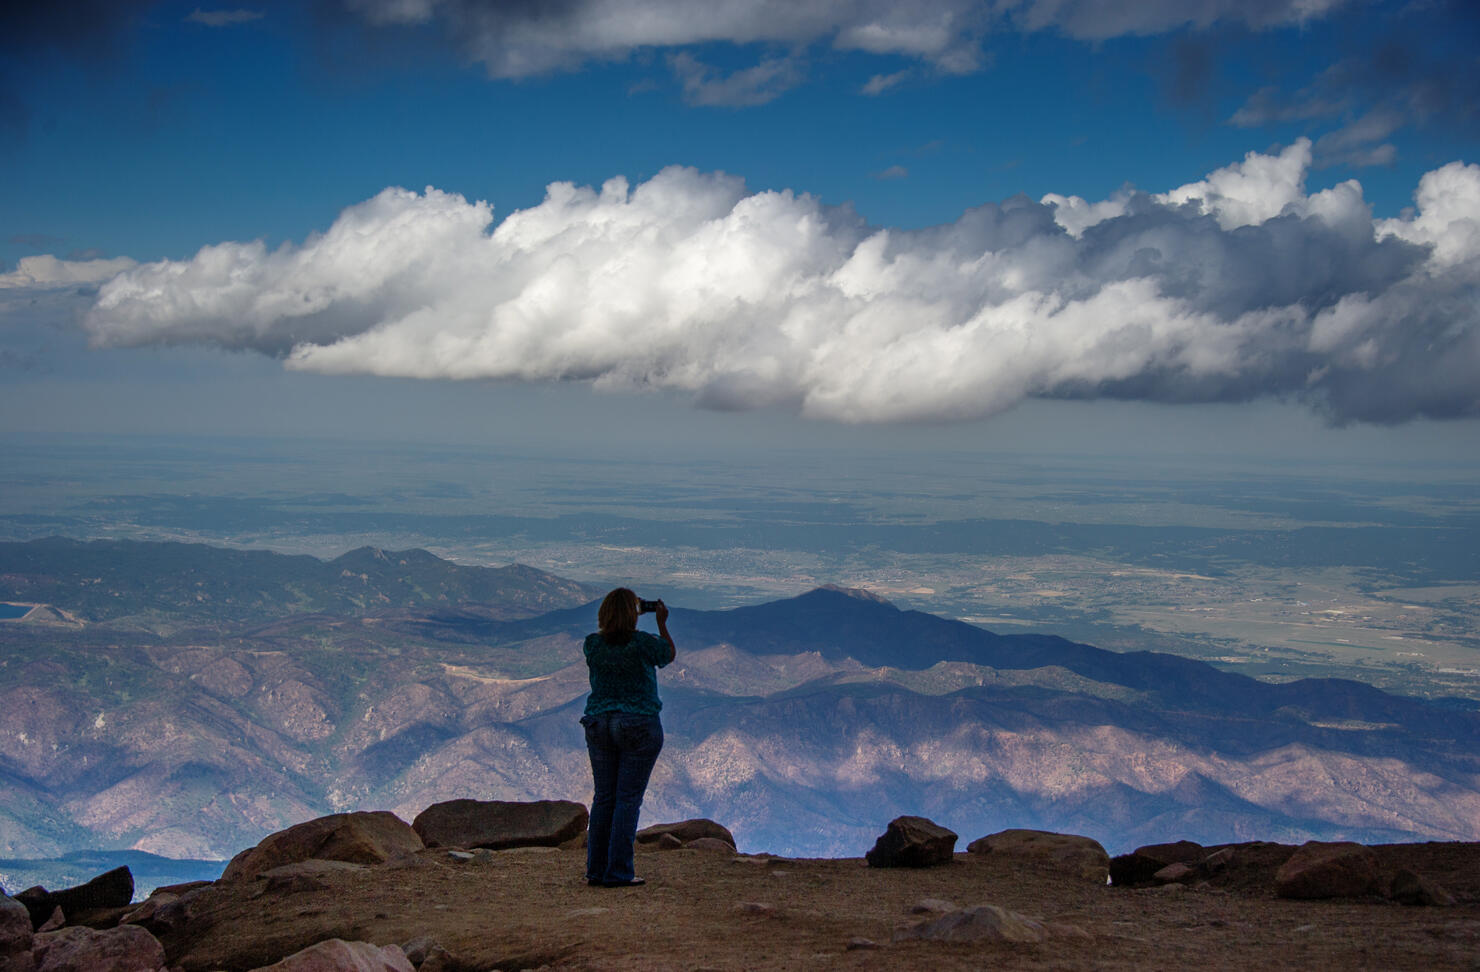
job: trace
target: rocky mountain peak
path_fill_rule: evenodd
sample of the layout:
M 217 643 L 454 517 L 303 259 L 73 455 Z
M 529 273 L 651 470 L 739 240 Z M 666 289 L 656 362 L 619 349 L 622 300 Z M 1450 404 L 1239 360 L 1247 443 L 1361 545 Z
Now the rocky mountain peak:
M 825 584 L 808 593 L 813 595 L 823 592 L 838 594 L 857 600 L 869 602 L 889 607 L 896 607 L 889 600 L 871 591 L 861 588 L 843 587 L 831 584 Z

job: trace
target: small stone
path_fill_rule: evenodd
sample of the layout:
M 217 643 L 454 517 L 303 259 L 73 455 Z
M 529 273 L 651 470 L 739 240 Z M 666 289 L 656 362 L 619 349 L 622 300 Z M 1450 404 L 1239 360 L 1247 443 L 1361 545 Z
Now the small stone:
M 451 850 L 447 852 L 447 856 L 452 859 L 461 862 L 470 862 L 474 860 L 475 856 L 472 852 L 463 850 Z
M 748 901 L 744 901 L 734 904 L 733 911 L 745 915 L 768 917 L 776 915 L 776 907 L 768 903 Z
M 926 898 L 918 901 L 909 907 L 908 912 L 912 914 L 943 914 L 957 910 L 957 905 L 949 901 L 935 898 Z
M 878 943 L 870 939 L 861 937 L 855 937 L 848 941 L 846 947 L 846 951 L 867 950 L 873 950 L 879 947 Z
M 896 930 L 893 936 L 895 941 L 916 940 L 963 942 L 991 940 L 1035 943 L 1043 941 L 1047 932 L 1042 922 L 993 905 L 982 905 L 952 912 L 938 918 Z
M 566 913 L 568 918 L 572 918 L 593 917 L 597 915 L 608 913 L 610 909 L 602 907 L 589 907 L 572 910 Z

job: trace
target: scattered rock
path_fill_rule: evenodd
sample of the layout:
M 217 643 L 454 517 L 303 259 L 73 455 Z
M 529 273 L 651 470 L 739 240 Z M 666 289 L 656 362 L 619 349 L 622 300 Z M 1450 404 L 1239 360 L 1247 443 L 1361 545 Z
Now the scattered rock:
M 856 937 L 849 940 L 846 946 L 846 951 L 867 950 L 873 950 L 879 947 L 877 943 L 869 939 L 861 937 Z
M 666 823 L 649 826 L 637 832 L 636 839 L 639 844 L 657 842 L 665 834 L 672 834 L 685 844 L 704 838 L 715 838 L 728 843 L 732 849 L 736 846 L 733 834 L 725 827 L 712 820 L 705 818 L 695 818 L 674 823 Z
M 1026 829 L 1009 829 L 977 839 L 968 845 L 967 852 L 977 854 L 992 853 L 1039 860 L 1045 865 L 1093 883 L 1105 884 L 1110 874 L 1110 857 L 1100 843 L 1088 837 Z
M 473 852 L 461 850 L 449 850 L 448 857 L 454 860 L 464 862 L 471 862 L 476 858 Z
M 685 846 L 682 840 L 672 833 L 663 833 L 654 844 L 660 850 L 676 850 L 681 849 Z
M 722 852 L 730 854 L 736 853 L 736 847 L 720 838 L 702 837 L 687 842 L 683 846 L 689 849 Z
M 1153 876 L 1153 880 L 1159 884 L 1169 884 L 1185 882 L 1198 874 L 1194 868 L 1185 863 L 1178 862 L 1166 866 L 1157 871 Z
M 950 863 L 953 859 L 955 842 L 958 838 L 955 833 L 934 823 L 926 818 L 906 815 L 898 817 L 889 823 L 885 833 L 878 838 L 875 845 L 865 856 L 869 867 L 924 867 Z
M 361 864 L 380 864 L 398 855 L 423 850 L 424 843 L 412 828 L 394 814 L 384 811 L 362 811 L 320 817 L 270 835 L 257 845 L 236 855 L 226 867 L 221 880 L 228 881 L 249 879 L 275 867 L 311 859 L 346 861 Z
M 1359 896 L 1375 892 L 1379 886 L 1377 857 L 1370 848 L 1351 842 L 1326 842 L 1310 841 L 1300 847 L 1276 872 L 1275 883 L 1277 895 L 1285 898 L 1312 899 Z
M 14 897 L 28 909 L 34 927 L 38 928 L 52 916 L 59 907 L 68 915 L 95 909 L 126 907 L 131 903 L 134 891 L 133 876 L 126 865 L 98 875 L 82 885 L 54 892 L 38 887 L 29 888 Z
M 417 972 L 398 945 L 379 946 L 363 941 L 348 942 L 341 939 L 329 939 L 296 952 L 276 963 L 261 967 L 252 972 Z
M 917 940 L 960 942 L 991 940 L 1037 943 L 1044 940 L 1048 932 L 1042 922 L 993 905 L 982 905 L 954 911 L 936 919 L 897 929 L 892 936 L 894 941 Z
M 458 799 L 435 804 L 422 811 L 413 822 L 412 827 L 427 847 L 455 847 L 501 849 L 526 846 L 542 846 L 555 847 L 582 834 L 588 826 L 589 816 L 585 805 L 566 800 L 517 802 Z
M 1455 904 L 1455 898 L 1445 889 L 1436 882 L 1430 880 L 1408 869 L 1402 869 L 1395 874 L 1390 885 L 1390 894 L 1393 899 L 1404 905 L 1448 907 Z
M 165 967 L 165 952 L 160 942 L 142 928 L 134 924 L 106 930 L 96 930 L 78 926 L 36 935 L 32 955 L 37 972 L 82 972 L 86 970 L 107 970 L 111 972 L 158 972 Z

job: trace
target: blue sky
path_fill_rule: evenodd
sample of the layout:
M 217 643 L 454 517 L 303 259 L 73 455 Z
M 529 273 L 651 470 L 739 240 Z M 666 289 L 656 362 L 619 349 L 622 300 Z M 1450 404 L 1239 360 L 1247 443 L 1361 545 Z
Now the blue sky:
M 197 398 L 197 431 L 238 431 L 242 400 L 291 380 L 305 412 L 353 410 L 344 394 L 405 395 L 428 420 L 470 393 L 396 390 L 469 379 L 514 411 L 555 382 L 571 409 L 651 411 L 652 400 L 724 429 L 733 410 L 781 423 L 979 425 L 1023 420 L 1042 399 L 1097 403 L 1155 424 L 1159 410 L 1196 407 L 1226 426 L 1273 399 L 1321 422 L 1408 430 L 1438 417 L 1444 452 L 1476 441 L 1480 344 L 1474 307 L 1480 273 L 1477 18 L 1469 4 L 1300 0 L 1149 2 L 851 2 L 703 4 L 592 0 L 540 5 L 449 0 L 324 0 L 315 4 L 69 3 L 8 7 L 0 26 L 0 394 L 24 424 L 87 428 L 102 406 L 65 421 L 63 401 L 115 402 L 109 421 L 136 432 L 179 427 L 178 407 L 146 404 L 166 393 Z M 553 207 L 547 184 L 592 187 L 593 198 Z M 200 248 L 263 242 L 212 263 Z M 521 209 L 529 226 L 494 232 Z M 332 433 L 332 420 L 295 423 Z M 1414 198 L 1428 176 L 1428 209 Z

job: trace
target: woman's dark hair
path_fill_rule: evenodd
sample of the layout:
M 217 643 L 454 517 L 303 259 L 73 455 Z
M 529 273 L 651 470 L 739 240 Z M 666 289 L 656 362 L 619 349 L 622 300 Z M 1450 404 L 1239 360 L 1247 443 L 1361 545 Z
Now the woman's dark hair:
M 606 640 L 618 643 L 627 642 L 636 629 L 638 617 L 638 599 L 635 593 L 627 588 L 618 588 L 611 591 L 604 599 L 598 611 L 598 621 L 600 632 Z

